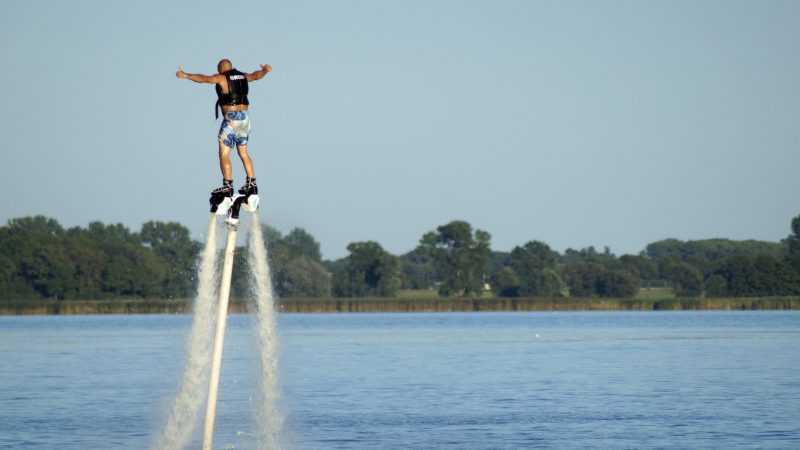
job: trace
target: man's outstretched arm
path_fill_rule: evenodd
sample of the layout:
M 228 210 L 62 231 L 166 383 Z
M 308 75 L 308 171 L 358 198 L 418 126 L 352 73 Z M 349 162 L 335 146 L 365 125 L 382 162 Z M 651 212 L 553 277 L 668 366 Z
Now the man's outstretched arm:
M 264 77 L 268 73 L 272 71 L 271 65 L 265 64 L 260 64 L 261 69 L 253 72 L 246 75 L 248 81 L 253 81 L 258 80 Z
M 184 72 L 181 66 L 176 73 L 176 77 L 180 79 L 188 79 L 197 83 L 201 83 L 214 84 L 219 82 L 219 75 L 211 75 L 193 74 Z

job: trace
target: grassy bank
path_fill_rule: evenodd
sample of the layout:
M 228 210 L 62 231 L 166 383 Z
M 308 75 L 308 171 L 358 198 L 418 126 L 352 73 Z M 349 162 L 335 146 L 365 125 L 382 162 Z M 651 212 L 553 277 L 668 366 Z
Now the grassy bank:
M 630 299 L 520 298 L 447 298 L 291 298 L 278 300 L 280 312 L 296 313 L 375 312 L 461 312 L 484 311 L 648 311 L 673 310 L 800 310 L 800 297 L 764 297 L 760 298 L 715 298 L 693 299 L 684 298 L 650 299 L 642 298 Z M 87 314 L 173 314 L 186 313 L 191 310 L 191 302 L 186 300 L 130 299 L 126 300 L 66 300 L 62 301 L 40 300 L 0 301 L 0 315 L 64 315 Z M 248 312 L 247 302 L 235 299 L 231 304 L 231 312 L 239 313 Z

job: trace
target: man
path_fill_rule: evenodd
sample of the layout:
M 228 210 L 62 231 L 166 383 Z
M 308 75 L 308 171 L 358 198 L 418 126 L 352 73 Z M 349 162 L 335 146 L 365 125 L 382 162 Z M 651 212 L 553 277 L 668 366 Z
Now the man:
M 248 91 L 248 82 L 259 80 L 272 70 L 271 66 L 262 64 L 260 70 L 250 73 L 243 73 L 235 69 L 228 59 L 221 59 L 218 64 L 218 73 L 214 75 L 206 75 L 185 73 L 181 67 L 175 74 L 180 79 L 187 79 L 199 83 L 215 84 L 218 99 L 215 108 L 215 116 L 218 117 L 218 107 L 223 111 L 223 120 L 218 134 L 220 167 L 223 175 L 223 186 L 212 191 L 212 195 L 233 196 L 233 184 L 232 169 L 230 159 L 230 151 L 235 146 L 245 169 L 247 178 L 244 185 L 238 190 L 241 195 L 258 194 L 252 162 L 247 152 L 247 146 L 250 129 L 250 120 L 248 110 L 249 102 L 247 97 Z

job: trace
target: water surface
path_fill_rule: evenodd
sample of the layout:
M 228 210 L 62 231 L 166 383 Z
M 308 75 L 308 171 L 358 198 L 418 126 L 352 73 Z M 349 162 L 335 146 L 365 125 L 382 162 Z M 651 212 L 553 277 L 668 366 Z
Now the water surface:
M 488 313 L 280 315 L 282 405 L 286 415 L 286 441 L 293 447 L 303 449 L 443 448 L 800 448 L 800 312 L 574 312 L 570 313 Z M 190 316 L 88 316 L 0 317 L 0 449 L 146 449 L 164 419 L 181 374 Z M 228 324 L 215 448 L 252 448 L 257 365 L 252 317 L 234 314 Z

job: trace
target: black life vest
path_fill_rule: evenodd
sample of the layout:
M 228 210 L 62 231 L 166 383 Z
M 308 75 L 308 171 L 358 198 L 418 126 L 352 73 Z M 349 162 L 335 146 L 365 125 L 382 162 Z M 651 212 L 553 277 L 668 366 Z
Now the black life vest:
M 218 99 L 215 106 L 215 117 L 218 117 L 218 113 L 222 106 L 239 105 L 250 105 L 247 97 L 248 91 L 247 75 L 235 69 L 232 69 L 223 73 L 226 77 L 228 88 L 228 93 L 223 93 L 220 85 L 218 83 L 215 87 Z

